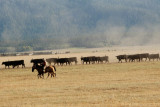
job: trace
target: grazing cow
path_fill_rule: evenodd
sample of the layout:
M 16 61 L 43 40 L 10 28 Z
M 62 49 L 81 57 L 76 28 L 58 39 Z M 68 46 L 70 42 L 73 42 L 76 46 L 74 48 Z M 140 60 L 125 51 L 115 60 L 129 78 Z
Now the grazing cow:
M 102 64 L 103 62 L 104 60 L 106 64 L 108 61 L 109 63 L 109 57 L 107 56 L 102 56 L 104 57 L 99 57 L 99 60 Z
M 22 68 L 25 67 L 24 60 L 19 60 L 15 61 L 12 61 L 13 65 L 12 63 L 13 69 L 15 66 L 19 67 L 19 65 L 22 65 Z
M 72 64 L 70 63 L 75 62 L 76 65 L 78 61 L 77 62 L 77 57 L 71 57 L 69 58 L 68 59 L 69 63 Z
M 41 66 L 37 64 L 33 64 L 32 71 L 33 73 L 35 69 L 38 71 L 37 78 L 38 76 L 38 80 L 40 78 L 44 78 L 44 75 L 43 66 Z M 41 77 L 41 76 L 42 76 L 43 77 Z
M 30 62 L 34 64 L 36 64 L 44 62 L 44 59 L 32 59 Z
M 10 65 L 11 66 L 14 68 L 17 66 L 18 69 L 19 65 L 22 65 L 22 68 L 25 67 L 24 60 L 15 60 L 17 61 L 12 61 L 2 62 L 2 65 L 5 65 L 5 69 L 8 65 L 8 69 Z
M 135 63 L 135 60 L 139 61 L 139 63 L 141 59 L 139 54 L 135 54 L 133 55 L 128 55 L 129 62 L 133 62 L 134 61 Z
M 140 55 L 140 59 L 142 62 L 144 57 L 146 62 L 149 57 L 149 53 L 143 53 L 138 55 Z
M 49 58 L 45 60 L 51 65 L 52 61 L 53 62 L 55 66 L 55 64 L 60 65 L 65 65 L 63 64 L 69 65 L 73 62 L 75 62 L 76 65 L 77 63 L 77 58 L 75 57 L 72 57 L 68 58 Z
M 93 57 L 81 57 L 81 61 L 84 65 L 85 62 L 86 64 L 89 63 L 90 64 L 92 60 Z
M 11 62 L 9 61 L 5 62 L 2 62 L 2 65 L 5 65 L 5 69 L 8 65 L 8 69 L 10 65 L 11 67 Z
M 47 79 L 51 73 L 51 78 L 52 76 L 55 77 L 56 77 L 56 67 L 54 66 L 47 66 L 45 69 L 45 73 L 48 73 L 48 76 Z
M 92 63 L 93 64 L 97 62 L 98 62 L 98 57 L 94 56 L 90 56 L 89 58 Z
M 116 56 L 118 60 L 118 64 L 120 61 L 122 64 L 122 60 L 125 60 L 126 63 L 127 61 L 128 56 L 126 55 L 119 55 L 117 56 Z
M 38 65 L 43 66 L 43 69 L 46 65 L 46 63 L 44 59 L 33 59 L 32 58 L 31 63 L 33 63 L 34 66 L 34 64 Z
M 108 62 L 108 56 L 100 57 L 92 56 L 88 56 L 90 57 L 81 57 L 81 60 L 82 64 L 86 63 L 86 64 L 90 63 L 88 64 L 93 63 L 91 64 L 95 63 L 104 62 L 102 61 Z
M 58 58 L 57 61 L 57 65 L 59 65 L 63 66 L 64 62 L 67 66 L 68 63 L 70 66 L 70 62 L 68 58 Z
M 101 61 L 101 57 L 97 56 L 95 57 L 94 58 L 94 62 L 96 63 L 100 63 Z
M 154 62 L 154 59 L 157 59 L 158 62 L 159 58 L 159 54 L 149 54 L 149 62 L 152 58 Z
M 45 60 L 49 63 L 50 66 L 52 62 L 53 64 L 54 62 L 54 66 L 57 62 L 57 58 L 49 58 Z

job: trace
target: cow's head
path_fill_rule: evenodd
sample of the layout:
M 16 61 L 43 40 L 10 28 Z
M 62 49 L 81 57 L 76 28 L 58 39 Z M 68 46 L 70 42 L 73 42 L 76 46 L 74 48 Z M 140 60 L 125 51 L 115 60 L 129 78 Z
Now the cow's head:
M 37 68 L 36 64 L 33 64 L 32 68 L 32 72 L 34 72 L 34 68 L 35 70 Z
M 81 56 L 81 60 L 84 60 L 84 57 Z
M 2 62 L 2 65 L 6 64 L 4 63 L 6 62 Z

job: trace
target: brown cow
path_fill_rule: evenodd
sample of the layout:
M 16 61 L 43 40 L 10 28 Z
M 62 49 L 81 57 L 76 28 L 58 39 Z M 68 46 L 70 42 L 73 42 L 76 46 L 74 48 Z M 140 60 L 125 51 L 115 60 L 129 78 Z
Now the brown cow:
M 54 66 L 48 66 L 45 68 L 45 72 L 43 73 L 48 73 L 48 76 L 47 79 L 51 73 L 51 78 L 52 76 L 55 77 L 56 77 L 56 67 Z

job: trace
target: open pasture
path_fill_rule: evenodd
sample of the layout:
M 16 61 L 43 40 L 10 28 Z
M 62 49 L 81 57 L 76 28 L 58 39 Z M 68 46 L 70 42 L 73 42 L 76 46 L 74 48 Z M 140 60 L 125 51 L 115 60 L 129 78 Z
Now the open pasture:
M 138 62 L 134 63 L 121 63 L 99 64 L 83 65 L 61 66 L 57 66 L 57 78 L 50 78 L 46 79 L 47 75 L 45 73 L 45 79 L 38 79 L 36 71 L 32 72 L 30 67 L 24 69 L 20 68 L 16 69 L 1 69 L 0 72 L 1 77 L 0 80 L 0 106 L 21 106 L 19 107 L 27 106 L 33 106 L 37 107 L 42 106 L 54 106 L 58 107 L 65 106 L 71 107 L 71 106 L 75 107 L 79 106 L 80 107 L 109 106 L 153 106 L 160 106 L 160 62 Z

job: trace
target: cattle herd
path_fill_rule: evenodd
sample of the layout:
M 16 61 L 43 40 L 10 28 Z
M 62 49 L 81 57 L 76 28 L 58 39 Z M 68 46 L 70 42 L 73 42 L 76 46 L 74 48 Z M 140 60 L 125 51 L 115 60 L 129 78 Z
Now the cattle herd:
M 115 57 L 119 60 L 117 61 L 122 63 L 122 61 L 129 62 L 133 62 L 137 61 L 138 62 L 145 61 L 158 60 L 160 59 L 159 54 L 155 54 L 143 53 L 144 54 L 140 54 L 126 55 L 127 54 L 123 55 L 119 55 Z M 71 65 L 72 63 L 76 64 L 78 63 L 77 58 L 77 57 L 71 57 L 67 58 L 49 58 L 45 60 L 50 66 L 51 65 L 62 65 L 60 66 L 67 65 Z M 108 63 L 109 61 L 109 57 L 107 56 L 89 56 L 87 57 L 81 57 L 81 64 L 86 64 L 103 63 Z M 7 67 L 9 68 L 11 65 L 12 67 L 13 68 L 17 67 L 18 68 L 21 64 L 23 69 L 24 66 L 25 68 L 24 60 L 17 60 L 15 61 L 10 61 L 2 62 L 2 65 L 5 65 L 5 69 Z M 37 64 L 35 63 L 42 63 L 40 62 L 44 61 L 44 58 L 40 59 L 33 59 L 32 58 L 31 63 Z
M 157 60 L 158 61 L 160 57 L 159 58 L 159 54 L 155 54 L 143 53 L 144 54 L 140 54 L 126 55 L 120 55 L 116 56 L 118 60 L 118 62 L 122 62 L 123 59 L 125 62 L 133 62 L 138 61 L 138 62 L 142 61 L 146 60 L 144 61 L 150 60 L 148 61 L 154 60 L 152 61 Z

